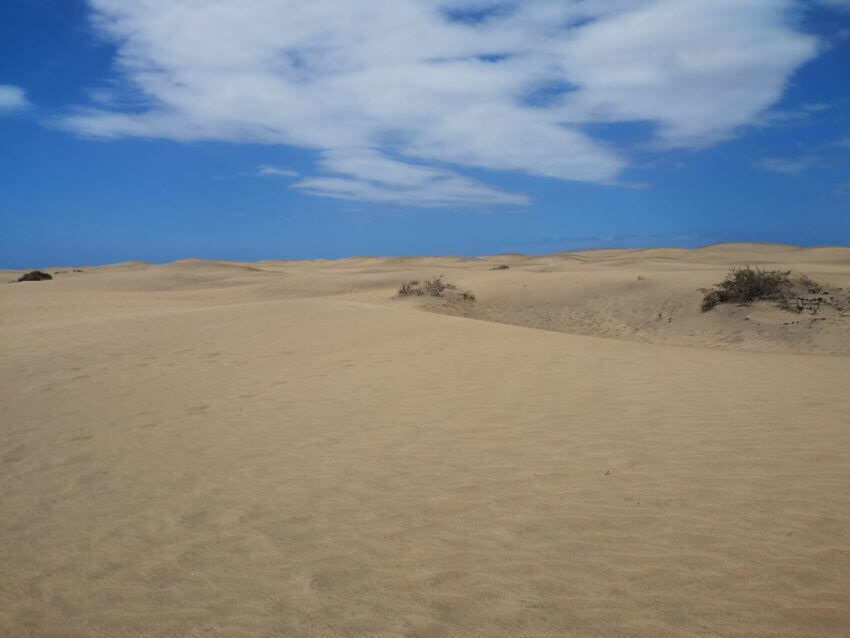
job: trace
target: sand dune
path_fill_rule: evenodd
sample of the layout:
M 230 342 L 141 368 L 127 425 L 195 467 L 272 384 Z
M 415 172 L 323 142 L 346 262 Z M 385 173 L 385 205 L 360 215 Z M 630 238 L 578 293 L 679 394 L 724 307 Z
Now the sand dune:
M 501 255 L 482 258 L 359 258 L 321 262 L 266 261 L 249 264 L 184 260 L 164 265 L 131 263 L 57 274 L 54 280 L 0 286 L 0 636 L 588 636 L 846 636 L 850 629 L 850 318 L 834 313 L 819 321 L 764 305 L 699 312 L 700 288 L 715 283 L 735 264 L 790 268 L 837 287 L 850 288 L 850 249 L 734 244 L 693 250 L 601 251 L 543 256 Z M 477 301 L 393 298 L 399 283 L 439 274 L 475 293 Z

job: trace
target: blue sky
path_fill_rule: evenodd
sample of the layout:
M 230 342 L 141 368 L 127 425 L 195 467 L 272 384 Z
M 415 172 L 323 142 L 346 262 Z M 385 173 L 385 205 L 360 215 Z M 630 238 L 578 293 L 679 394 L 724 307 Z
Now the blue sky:
M 765 241 L 804 244 L 850 244 L 850 0 L 538 0 L 531 2 L 472 0 L 310 0 L 209 0 L 4 0 L 0 10 L 0 268 L 105 263 L 134 259 L 165 261 L 185 257 L 236 259 L 342 257 L 352 255 L 532 253 L 610 246 L 699 245 L 720 241 Z

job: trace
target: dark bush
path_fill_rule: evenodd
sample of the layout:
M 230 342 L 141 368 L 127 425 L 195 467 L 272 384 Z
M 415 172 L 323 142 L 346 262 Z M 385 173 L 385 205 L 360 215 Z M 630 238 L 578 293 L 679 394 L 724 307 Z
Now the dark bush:
M 491 270 L 505 270 L 510 269 L 510 266 L 506 264 L 503 264 L 492 267 Z
M 701 306 L 702 312 L 706 312 L 712 309 L 720 303 L 724 303 L 724 299 L 720 292 L 716 290 L 712 290 L 700 289 L 705 292 Z
M 18 282 L 29 281 L 34 281 L 51 280 L 52 276 L 44 271 L 31 271 L 23 275 L 17 280 Z
M 702 305 L 702 312 L 709 311 L 717 305 L 724 303 L 733 303 L 741 305 L 746 305 L 758 300 L 773 300 L 780 301 L 788 295 L 793 285 L 789 279 L 790 271 L 767 271 L 747 266 L 740 268 L 732 268 L 722 283 L 717 284 L 711 289 L 703 289 L 704 295 Z

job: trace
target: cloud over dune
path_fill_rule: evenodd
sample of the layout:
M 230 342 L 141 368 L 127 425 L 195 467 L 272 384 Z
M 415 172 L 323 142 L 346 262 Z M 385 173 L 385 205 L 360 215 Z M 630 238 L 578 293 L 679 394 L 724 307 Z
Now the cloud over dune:
M 780 98 L 789 75 L 818 52 L 816 38 L 796 31 L 791 18 L 799 5 L 791 0 L 537 0 L 533 2 L 489 2 L 481 0 L 310 0 L 90 0 L 96 30 L 117 44 L 116 70 L 144 98 L 142 110 L 127 111 L 81 108 L 63 120 L 63 125 L 81 134 L 104 137 L 137 136 L 184 140 L 222 140 L 289 145 L 317 150 L 319 174 L 301 179 L 292 186 L 313 194 L 358 200 L 429 206 L 526 204 L 525 195 L 508 193 L 460 173 L 469 167 L 596 183 L 617 183 L 629 162 L 623 148 L 594 136 L 592 124 L 650 124 L 654 145 L 695 149 L 731 137 L 739 127 L 753 122 Z

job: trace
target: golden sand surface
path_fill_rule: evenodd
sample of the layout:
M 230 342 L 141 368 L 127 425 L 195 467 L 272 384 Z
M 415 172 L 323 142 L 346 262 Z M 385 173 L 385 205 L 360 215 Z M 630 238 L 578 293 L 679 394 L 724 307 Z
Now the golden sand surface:
M 514 636 L 850 636 L 850 318 L 837 312 L 819 318 L 789 313 L 765 303 L 700 312 L 701 292 L 738 264 L 793 269 L 836 287 L 850 288 L 850 249 L 734 244 L 692 250 L 596 251 L 535 257 L 504 255 L 481 258 L 358 258 L 330 261 L 128 263 L 57 273 L 52 281 L 0 284 L 0 637 Z M 475 293 L 476 302 L 445 298 L 393 298 L 399 283 L 439 275 Z M 21 274 L 3 270 L 0 282 Z

